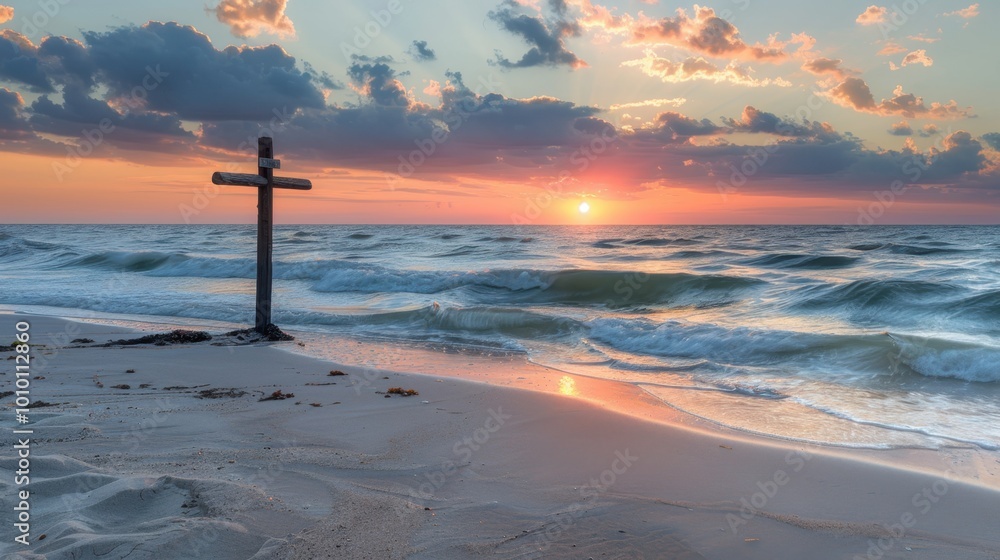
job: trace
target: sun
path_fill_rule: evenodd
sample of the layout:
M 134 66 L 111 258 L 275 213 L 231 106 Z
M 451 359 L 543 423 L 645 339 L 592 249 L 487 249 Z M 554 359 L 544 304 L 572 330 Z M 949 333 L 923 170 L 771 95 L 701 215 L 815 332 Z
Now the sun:
M 581 202 L 578 208 L 581 214 L 585 214 L 589 212 L 590 210 L 590 205 L 586 202 Z

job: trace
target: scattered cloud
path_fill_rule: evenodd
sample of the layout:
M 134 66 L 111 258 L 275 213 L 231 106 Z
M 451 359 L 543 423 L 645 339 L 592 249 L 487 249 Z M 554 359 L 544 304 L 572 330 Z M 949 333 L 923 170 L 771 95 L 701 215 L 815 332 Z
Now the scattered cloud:
M 916 35 L 911 35 L 907 38 L 914 41 L 932 44 L 940 41 L 940 37 L 928 37 L 924 34 L 920 34 Z
M 676 61 L 660 57 L 653 51 L 648 50 L 643 58 L 623 62 L 622 66 L 639 68 L 642 72 L 649 76 L 658 78 L 667 83 L 677 83 L 702 80 L 751 87 L 760 87 L 772 85 L 783 87 L 787 87 L 792 84 L 781 78 L 772 79 L 768 78 L 760 79 L 753 76 L 753 70 L 734 61 L 723 67 L 718 66 L 702 57 L 690 57 Z
M 512 61 L 497 52 L 492 63 L 507 69 L 543 66 L 567 66 L 574 69 L 587 66 L 586 62 L 565 47 L 564 38 L 579 35 L 579 26 L 562 18 L 567 7 L 562 0 L 550 0 L 559 18 L 550 24 L 541 15 L 533 16 L 517 12 L 510 3 L 497 10 L 489 13 L 489 18 L 495 21 L 505 30 L 523 39 L 531 48 L 517 61 Z
M 428 47 L 427 41 L 414 40 L 411 45 L 409 52 L 413 58 L 419 61 L 427 61 L 436 60 L 437 58 L 435 51 Z
M 940 130 L 936 125 L 932 124 L 927 124 L 922 127 L 918 134 L 923 137 L 931 137 L 940 134 Z
M 959 17 L 965 19 L 971 19 L 980 16 L 979 8 L 979 4 L 975 3 L 966 8 L 943 14 L 946 16 L 952 16 Z
M 384 62 L 379 61 L 374 63 L 364 62 L 355 62 L 348 69 L 348 75 L 358 84 L 357 91 L 368 98 L 376 105 L 385 106 L 410 107 L 411 101 L 404 85 L 397 79 L 395 71 Z
M 903 58 L 899 67 L 892 62 L 890 62 L 890 68 L 894 71 L 910 65 L 920 64 L 926 67 L 932 66 L 934 62 L 926 53 L 925 49 L 921 49 L 909 53 Z
M 14 15 L 14 8 L 10 6 L 0 5 L 0 24 L 5 23 L 13 19 Z
M 883 47 L 877 54 L 881 56 L 890 56 L 896 54 L 906 52 L 906 48 L 899 44 L 891 41 L 887 41 Z
M 863 25 L 876 25 L 885 22 L 887 17 L 888 12 L 887 8 L 875 5 L 871 5 L 855 19 L 856 23 Z
M 922 98 L 908 93 L 904 93 L 901 86 L 897 86 L 893 93 L 893 97 L 877 103 L 868 85 L 863 79 L 856 77 L 850 77 L 826 92 L 827 96 L 837 104 L 863 112 L 887 116 L 892 115 L 900 115 L 909 118 L 917 118 L 952 119 L 970 117 L 969 108 L 960 108 L 954 100 L 945 104 L 934 102 L 928 107 Z
M 218 6 L 212 10 L 220 22 L 230 26 L 231 33 L 238 37 L 252 37 L 264 33 L 276 35 L 287 38 L 296 36 L 293 22 L 286 16 L 285 11 L 288 0 L 222 0 Z
M 808 60 L 803 64 L 802 69 L 819 76 L 829 75 L 841 80 L 856 74 L 854 71 L 843 68 L 842 65 L 843 61 L 839 59 L 833 59 L 822 57 Z
M 620 104 L 612 104 L 609 109 L 613 111 L 618 110 L 649 107 L 660 108 L 658 107 L 669 106 L 678 107 L 686 103 L 688 99 L 682 98 L 672 98 L 668 99 L 663 98 L 659 99 L 652 99 L 636 102 Z
M 766 44 L 756 43 L 752 45 L 745 42 L 736 26 L 717 15 L 714 9 L 695 5 L 694 16 L 689 16 L 685 9 L 678 9 L 676 16 L 653 20 L 640 21 L 632 27 L 629 42 L 633 44 L 663 44 L 683 48 L 709 57 L 779 62 L 788 57 L 784 49 L 788 43 L 778 41 L 776 36 L 771 36 Z M 792 42 L 806 43 L 812 38 L 802 34 L 792 38 Z
M 913 129 L 906 120 L 896 123 L 894 123 L 888 131 L 889 134 L 897 136 L 910 136 L 914 133 Z

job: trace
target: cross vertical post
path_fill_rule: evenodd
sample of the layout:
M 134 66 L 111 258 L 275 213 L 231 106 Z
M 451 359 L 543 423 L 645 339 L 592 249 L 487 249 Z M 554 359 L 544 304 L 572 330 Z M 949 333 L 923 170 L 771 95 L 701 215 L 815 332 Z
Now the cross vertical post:
M 258 167 L 258 174 L 267 181 L 265 185 L 258 188 L 257 264 L 256 277 L 256 314 L 255 329 L 262 334 L 271 321 L 273 233 L 273 169 L 269 167 Z M 258 164 L 263 157 L 268 160 L 273 159 L 273 142 L 271 137 L 260 137 L 258 141 Z
M 311 190 L 312 186 L 310 180 L 287 177 L 275 177 L 272 170 L 280 168 L 280 160 L 274 159 L 273 140 L 269 137 L 260 137 L 258 141 L 257 174 L 252 174 L 225 172 L 215 172 L 212 176 L 212 182 L 217 185 L 237 186 L 257 188 L 258 193 L 257 248 L 255 330 L 264 335 L 271 322 L 272 287 L 273 226 L 273 189 Z

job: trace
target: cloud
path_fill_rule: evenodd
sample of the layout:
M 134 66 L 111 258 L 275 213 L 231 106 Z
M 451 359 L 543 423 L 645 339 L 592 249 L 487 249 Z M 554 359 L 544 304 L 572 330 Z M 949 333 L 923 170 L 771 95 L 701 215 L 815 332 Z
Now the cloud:
M 350 103 L 324 102 L 317 73 L 276 46 L 214 48 L 208 38 L 189 27 L 152 22 L 142 27 L 129 26 L 98 33 L 84 32 L 82 42 L 51 36 L 35 47 L 16 37 L 4 37 L 21 47 L 20 54 L 35 61 L 53 92 L 35 92 L 27 106 L 21 94 L 0 87 L 0 150 L 17 153 L 43 153 L 61 159 L 74 141 L 54 142 L 51 138 L 75 138 L 104 118 L 114 122 L 115 131 L 94 154 L 134 162 L 174 165 L 188 161 L 227 160 L 241 155 L 274 116 L 273 109 L 281 110 L 280 151 L 305 172 L 324 169 L 342 172 L 397 173 L 417 153 L 416 177 L 429 181 L 540 186 L 558 181 L 567 170 L 578 180 L 609 189 L 611 195 L 669 186 L 716 193 L 719 184 L 753 160 L 756 174 L 739 189 L 746 194 L 779 192 L 786 195 L 864 198 L 898 178 L 930 185 L 961 185 L 972 199 L 996 188 L 997 176 L 989 171 L 1000 135 L 944 134 L 929 124 L 917 133 L 938 136 L 936 151 L 922 153 L 913 145 L 900 151 L 868 150 L 858 138 L 829 124 L 785 117 L 747 105 L 739 115 L 709 119 L 668 109 L 647 125 L 616 128 L 603 117 L 602 109 L 549 97 L 512 98 L 497 93 L 472 91 L 457 72 L 447 73 L 431 91 L 436 102 L 423 103 L 410 96 L 406 73 L 395 71 L 391 60 L 375 55 L 353 59 L 346 73 L 360 98 Z M 833 91 L 866 112 L 925 119 L 954 117 L 963 111 L 954 104 L 928 104 L 898 88 L 891 99 L 876 102 L 864 81 L 849 75 Z M 714 75 L 736 66 L 717 67 L 698 57 L 686 57 L 659 68 L 667 77 Z M 169 74 L 134 107 L 125 103 L 153 66 Z M 615 108 L 669 107 L 683 100 L 662 98 L 623 103 Z M 913 160 L 927 165 L 927 172 L 909 180 L 900 169 Z M 591 150 L 598 140 L 607 148 L 581 168 L 581 149 Z M 936 192 L 930 187 L 914 191 L 914 200 Z M 566 7 L 548 6 L 558 13 L 573 9 L 575 0 L 567 0 Z M 832 60 L 813 69 L 842 68 Z M 379 175 L 371 188 L 384 188 Z M 650 63 L 662 59 L 649 52 Z M 192 134 L 191 120 L 201 128 Z M 23 92 L 30 86 L 18 80 Z
M 906 48 L 899 44 L 891 41 L 887 41 L 883 47 L 877 54 L 881 56 L 892 56 L 890 55 L 906 52 Z
M 841 66 L 843 61 L 840 59 L 833 59 L 822 57 L 808 60 L 800 68 L 813 74 L 822 76 L 829 75 L 841 80 L 857 73 L 846 69 Z
M 871 5 L 855 19 L 856 23 L 863 25 L 876 25 L 886 21 L 887 13 L 888 12 L 887 8 L 874 5 Z
M 773 79 L 768 78 L 760 79 L 754 77 L 752 69 L 733 61 L 721 68 L 701 57 L 690 57 L 676 61 L 660 57 L 650 50 L 645 53 L 644 58 L 623 62 L 622 66 L 639 68 L 646 75 L 659 78 L 665 83 L 677 83 L 702 80 L 751 87 L 760 87 L 772 85 L 786 88 L 792 84 L 781 78 Z
M 930 155 L 930 164 L 925 174 L 924 180 L 947 182 L 964 175 L 977 173 L 984 168 L 986 161 L 981 143 L 973 139 L 970 133 L 963 131 L 957 131 L 943 139 L 943 149 L 931 148 Z
M 850 77 L 824 93 L 837 104 L 863 112 L 887 116 L 892 115 L 900 115 L 909 118 L 919 117 L 923 118 L 946 119 L 964 118 L 971 116 L 968 108 L 960 108 L 954 100 L 944 104 L 935 102 L 928 107 L 922 98 L 912 94 L 904 93 L 901 86 L 897 86 L 893 93 L 893 97 L 876 103 L 873 95 L 868 85 L 862 78 Z
M 293 112 L 303 108 L 320 108 L 326 104 L 320 86 L 338 86 L 328 76 L 301 71 L 297 66 L 297 61 L 277 45 L 215 48 L 208 37 L 187 26 L 171 23 L 149 22 L 141 27 L 125 26 L 102 32 L 83 31 L 83 42 L 59 36 L 47 36 L 38 47 L 13 30 L 0 30 L 0 80 L 22 84 L 28 91 L 45 94 L 57 93 L 59 88 L 76 88 L 84 92 L 99 88 L 104 98 L 113 104 L 129 103 L 131 109 L 172 114 L 183 120 L 270 119 L 275 111 Z
M 888 131 L 889 134 L 897 136 L 911 136 L 914 132 L 912 128 L 908 122 L 904 120 L 898 123 L 894 123 Z
M 55 104 L 44 95 L 38 98 L 31 106 L 32 115 L 29 120 L 34 131 L 71 137 L 80 135 L 82 130 L 95 127 L 102 121 L 108 122 L 115 128 L 114 133 L 107 136 L 109 140 L 119 145 L 126 145 L 137 137 L 133 133 L 145 133 L 162 137 L 167 136 L 194 139 L 194 135 L 181 127 L 181 122 L 176 116 L 150 112 L 117 111 L 104 101 L 90 97 L 80 89 L 75 87 L 66 87 L 62 93 L 63 101 L 62 105 Z
M 738 58 L 752 60 L 778 62 L 784 60 L 788 55 L 784 50 L 785 44 L 772 37 L 767 44 L 747 44 L 740 36 L 739 30 L 731 23 L 716 15 L 714 9 L 695 5 L 694 17 L 689 16 L 684 9 L 678 9 L 676 16 L 636 23 L 632 28 L 629 42 L 633 44 L 666 44 L 687 49 L 708 56 L 722 58 Z M 802 35 L 798 42 L 806 41 L 808 36 Z
M 993 150 L 1000 151 L 1000 133 L 987 133 L 982 136 L 983 141 L 985 141 Z
M 798 138 L 808 138 L 820 140 L 826 143 L 843 140 L 841 135 L 835 132 L 829 124 L 805 121 L 798 123 L 758 109 L 748 104 L 744 109 L 739 119 L 729 118 L 723 118 L 722 122 L 728 127 L 729 132 L 736 132 L 760 134 L 770 134 L 783 137 Z
M 668 99 L 664 98 L 652 99 L 635 102 L 619 104 L 612 104 L 609 109 L 613 111 L 619 110 L 648 107 L 653 107 L 657 108 L 668 105 L 671 106 L 678 107 L 686 103 L 688 99 L 682 98 L 672 98 Z
M 408 52 L 418 61 L 427 61 L 436 60 L 437 58 L 435 51 L 431 49 L 427 46 L 427 41 L 422 41 L 414 40 Z
M 980 16 L 979 8 L 979 4 L 975 3 L 966 8 L 951 12 L 945 13 L 944 16 L 956 16 L 965 19 L 971 19 Z
M 24 84 L 30 91 L 42 93 L 56 91 L 38 57 L 37 47 L 26 37 L 10 29 L 2 29 L 0 33 L 0 80 Z
M 223 23 L 230 26 L 231 33 L 238 37 L 252 37 L 265 33 L 286 37 L 294 37 L 296 32 L 293 23 L 285 14 L 286 5 L 288 0 L 222 0 L 218 6 L 213 10 L 218 20 Z
M 660 140 L 669 142 L 684 141 L 695 136 L 701 136 L 716 135 L 725 132 L 724 128 L 707 119 L 696 120 L 677 112 L 668 111 L 657 115 L 653 129 L 648 130 L 644 136 L 656 138 Z
M 891 70 L 897 70 L 910 65 L 921 64 L 926 67 L 932 66 L 934 62 L 926 53 L 925 49 L 920 49 L 909 53 L 903 58 L 899 67 L 890 61 L 890 66 Z
M 921 137 L 929 137 L 941 134 L 937 126 L 933 124 L 925 124 L 922 128 L 918 133 Z
M 270 119 L 275 111 L 294 111 L 301 108 L 320 108 L 326 102 L 314 76 L 296 68 L 296 60 L 277 45 L 228 47 L 222 50 L 215 49 L 209 38 L 190 27 L 172 23 L 149 22 L 141 27 L 128 26 L 101 33 L 88 31 L 83 34 L 89 57 L 98 70 L 102 82 L 111 97 L 130 97 L 135 87 L 140 87 L 151 73 L 165 74 L 161 85 L 147 92 L 145 103 L 148 110 L 175 113 L 181 118 L 191 120 Z
M 14 15 L 14 8 L 9 6 L 4 5 L 0 5 L 0 24 L 5 23 L 13 19 Z
M 561 18 L 550 25 L 540 16 L 531 16 L 515 12 L 509 4 L 496 11 L 490 12 L 488 17 L 496 22 L 505 30 L 522 38 L 531 48 L 517 62 L 512 62 L 498 52 L 492 63 L 508 69 L 541 66 L 567 66 L 573 69 L 584 67 L 588 64 L 565 47 L 564 37 L 579 35 L 579 28 Z M 566 5 L 558 1 L 553 1 L 553 5 L 557 13 L 561 15 L 565 13 Z
M 348 75 L 360 85 L 359 92 L 367 96 L 377 105 L 405 107 L 409 107 L 411 103 L 404 86 L 396 77 L 395 72 L 385 62 L 378 62 L 374 64 L 368 63 L 363 64 L 356 62 L 348 68 Z
M 928 37 L 923 34 L 916 35 L 911 35 L 906 38 L 915 41 L 931 44 L 938 42 L 941 39 L 938 37 Z
M 0 139 L 4 140 L 21 139 L 31 135 L 30 128 L 22 116 L 21 113 L 24 107 L 24 101 L 20 94 L 5 88 L 0 88 Z

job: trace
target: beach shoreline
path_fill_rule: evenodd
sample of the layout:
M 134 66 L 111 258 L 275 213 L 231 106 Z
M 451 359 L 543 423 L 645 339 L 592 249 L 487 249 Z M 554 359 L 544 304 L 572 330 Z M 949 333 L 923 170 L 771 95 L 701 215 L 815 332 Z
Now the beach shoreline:
M 0 548 L 5 554 L 67 556 L 71 553 L 132 557 L 307 558 L 462 558 L 491 555 L 508 558 L 652 558 L 896 558 L 997 558 L 1000 542 L 990 522 L 1000 503 L 1000 462 L 995 453 L 970 448 L 870 450 L 838 448 L 773 439 L 726 429 L 678 411 L 627 384 L 567 374 L 522 360 L 399 353 L 393 368 L 358 367 L 301 355 L 303 347 L 186 345 L 94 348 L 71 340 L 88 337 L 97 343 L 130 336 L 127 329 L 36 315 L 0 313 L 0 332 L 14 333 L 17 321 L 29 321 L 45 367 L 31 383 L 31 399 L 60 404 L 30 410 L 34 426 L 31 545 L 19 545 L 6 532 Z M 6 451 L 0 461 L 2 508 L 14 509 L 16 458 Z M 8 441 L 15 427 L 13 406 L 6 406 L 0 424 Z M 440 373 L 404 372 L 407 364 L 439 365 Z M 391 386 L 420 392 L 410 397 L 384 395 Z M 259 402 L 279 390 L 293 398 Z

